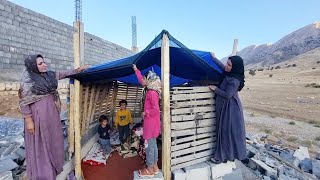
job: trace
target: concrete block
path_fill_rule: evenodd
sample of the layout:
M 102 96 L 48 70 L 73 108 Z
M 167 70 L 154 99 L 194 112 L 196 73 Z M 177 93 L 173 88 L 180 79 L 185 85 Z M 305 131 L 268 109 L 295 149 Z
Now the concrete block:
M 318 178 L 320 179 L 320 160 L 313 160 L 312 163 L 312 171 L 313 175 L 314 175 Z
M 12 95 L 18 95 L 18 91 L 9 91 L 9 94 Z
M 237 170 L 231 171 L 233 172 L 222 177 L 222 180 L 243 180 L 243 178 L 242 173 L 240 169 L 235 169 Z
M 233 169 L 237 168 L 236 167 L 236 164 L 233 162 L 229 162 L 229 161 L 225 163 L 216 164 L 211 161 L 206 162 L 210 165 L 211 175 L 212 179 L 216 179 L 221 177 L 227 174 L 228 174 L 232 173 Z
M 146 177 L 142 178 L 144 177 L 139 177 L 138 172 L 139 171 L 134 171 L 134 179 L 132 180 L 164 180 L 162 171 L 159 171 L 159 173 L 153 177 L 152 178 Z
M 295 157 L 296 157 L 301 161 L 306 158 L 310 158 L 308 150 L 308 148 L 303 146 L 300 146 L 295 152 L 293 155 Z
M 5 91 L 6 85 L 5 87 L 5 83 L 0 83 L 0 91 Z
M 258 169 L 259 172 L 267 176 L 276 176 L 277 172 L 276 170 L 270 167 L 261 161 L 253 158 L 251 158 L 249 162 L 249 166 L 254 164 L 257 167 L 254 169 Z
M 181 169 L 177 170 L 176 170 L 172 172 L 173 176 L 173 180 L 186 180 L 187 176 L 186 172 Z
M 306 158 L 300 162 L 299 167 L 299 168 L 305 172 L 311 173 L 312 167 L 312 160 L 308 158 Z
M 8 91 L 12 90 L 12 86 L 13 88 L 12 83 L 6 83 L 5 86 L 5 90 Z
M 234 162 L 230 162 L 224 163 L 216 164 L 210 161 L 208 162 L 206 162 L 210 165 L 211 175 L 212 179 L 216 179 L 224 176 L 233 172 L 233 169 L 237 168 L 236 167 L 235 163 Z
M 186 172 L 187 176 L 186 180 L 210 180 L 211 178 L 211 174 L 210 165 L 207 163 L 203 162 L 203 163 L 196 164 L 191 166 L 185 167 L 184 170 Z

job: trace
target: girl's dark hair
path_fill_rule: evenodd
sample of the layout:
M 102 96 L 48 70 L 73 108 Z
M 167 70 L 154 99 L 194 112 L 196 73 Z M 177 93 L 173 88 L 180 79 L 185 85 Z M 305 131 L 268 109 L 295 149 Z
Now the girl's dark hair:
M 120 107 L 121 105 L 121 104 L 125 103 L 126 107 L 127 105 L 127 101 L 125 100 L 121 100 L 119 103 Z
M 101 115 L 99 118 L 99 122 L 101 123 L 105 120 L 109 121 L 108 120 L 108 119 L 106 115 Z

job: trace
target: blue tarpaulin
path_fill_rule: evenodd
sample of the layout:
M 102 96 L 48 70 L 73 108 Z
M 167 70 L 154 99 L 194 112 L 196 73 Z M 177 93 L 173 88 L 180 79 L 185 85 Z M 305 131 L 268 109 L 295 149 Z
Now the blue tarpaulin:
M 121 81 L 128 84 L 138 85 L 139 84 L 132 68 L 132 64 L 136 64 L 143 74 L 153 69 L 161 78 L 161 43 L 163 34 L 167 34 L 169 38 L 170 52 L 170 86 L 172 87 L 186 83 L 186 82 L 207 80 L 212 81 L 218 81 L 223 70 L 223 66 L 221 62 L 211 56 L 210 52 L 191 50 L 186 47 L 169 34 L 167 31 L 163 30 L 144 50 L 134 55 L 113 61 L 97 65 L 90 68 L 84 72 L 68 77 L 80 80 L 82 82 L 91 82 L 109 80 L 111 79 Z

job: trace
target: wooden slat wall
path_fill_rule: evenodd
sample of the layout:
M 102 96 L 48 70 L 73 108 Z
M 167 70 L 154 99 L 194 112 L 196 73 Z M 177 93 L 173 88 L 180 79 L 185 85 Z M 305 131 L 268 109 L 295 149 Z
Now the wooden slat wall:
M 115 112 L 119 110 L 120 106 L 119 105 L 119 101 L 122 100 L 127 100 L 128 104 L 127 108 L 130 110 L 132 117 L 140 117 L 141 115 L 141 105 L 140 107 L 141 99 L 142 87 L 133 86 L 122 83 L 118 83 L 118 89 L 117 96 L 115 104 Z
M 119 109 L 119 104 L 118 106 L 120 100 L 125 99 L 128 101 L 128 107 L 133 117 L 141 117 L 141 107 L 140 105 L 142 88 L 134 86 L 127 85 L 119 82 L 113 81 L 114 82 L 95 84 L 84 84 L 82 91 L 82 98 L 81 121 L 81 135 L 83 135 L 88 129 L 90 125 L 97 122 L 100 115 L 104 114 L 109 116 L 112 122 L 115 114 Z
M 171 146 L 171 171 L 195 164 L 208 160 L 212 157 L 214 150 L 216 141 L 215 132 L 215 125 L 216 121 L 215 116 L 215 108 L 214 93 L 206 86 L 204 87 L 179 87 L 171 89 L 171 135 L 172 139 Z

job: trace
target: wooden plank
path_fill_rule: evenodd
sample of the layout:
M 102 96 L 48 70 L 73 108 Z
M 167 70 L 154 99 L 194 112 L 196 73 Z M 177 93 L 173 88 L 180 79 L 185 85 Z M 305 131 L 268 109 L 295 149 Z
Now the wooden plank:
M 81 127 L 81 135 L 83 135 L 85 131 L 86 126 L 85 126 L 87 118 L 88 106 L 89 86 L 88 84 L 85 88 L 84 97 L 83 113 Z
M 194 106 L 202 106 L 206 105 L 208 106 L 213 105 L 211 106 L 215 105 L 215 100 L 213 99 L 208 99 L 206 100 L 189 101 L 179 102 L 176 101 L 171 103 L 171 109 L 177 109 L 185 107 Z
M 99 99 L 100 103 L 99 101 L 98 118 L 99 118 L 101 114 L 102 106 L 104 102 L 107 95 L 107 91 L 109 91 L 108 87 L 104 86 L 102 86 L 103 90 L 101 98 Z
M 181 86 L 179 87 L 173 87 L 172 90 L 192 90 L 196 89 L 201 90 L 207 90 L 208 86 L 200 86 L 186 87 Z
M 172 141 L 172 145 L 177 144 L 178 144 L 194 140 L 203 138 L 212 137 L 216 135 L 216 133 L 214 132 L 209 132 L 211 133 L 206 133 L 202 134 L 194 135 L 187 137 L 176 139 Z
M 190 142 L 185 143 L 177 145 L 171 147 L 171 152 L 177 151 L 183 149 L 189 148 L 191 147 L 195 147 L 200 145 L 209 143 L 214 142 L 216 142 L 216 137 L 208 137 L 210 138 L 200 139 L 202 140 L 197 140 Z
M 199 94 L 206 93 L 213 93 L 213 91 L 207 86 L 200 88 L 189 89 L 181 90 L 176 89 L 176 91 L 171 91 L 171 94 L 175 95 L 180 94 L 193 94 L 195 93 L 201 95 Z
M 172 165 L 176 165 L 182 163 L 183 163 L 194 160 L 204 157 L 210 156 L 210 155 L 214 154 L 214 149 L 210 149 L 199 153 L 189 155 L 176 158 L 172 159 L 171 162 Z
M 112 120 L 111 119 L 112 123 L 114 122 L 114 118 L 116 106 L 117 98 L 118 87 L 118 83 L 119 82 L 115 81 L 113 86 L 114 86 L 112 99 L 112 103 L 110 107 L 110 111 L 111 115 L 110 113 Z
M 181 156 L 187 154 L 192 153 L 198 151 L 206 150 L 209 149 L 214 148 L 215 144 L 216 143 L 213 142 L 209 143 L 197 146 L 184 149 L 172 152 L 171 155 L 171 157 Z
M 184 94 L 172 95 L 171 100 L 174 101 L 181 100 L 196 99 L 212 98 L 214 98 L 214 94 L 213 92 L 211 93 L 201 93 L 201 96 L 200 96 L 197 94 Z
M 173 165 L 171 168 L 172 171 L 183 168 L 189 166 L 203 162 L 207 161 L 211 159 L 211 156 L 208 156 L 204 157 L 194 160 L 183 163 L 177 165 Z
M 164 177 L 165 180 L 171 180 L 171 164 L 170 159 L 171 159 L 170 155 L 171 143 L 170 130 L 171 132 L 170 123 L 170 77 L 169 79 L 170 73 L 170 64 L 169 39 L 167 35 L 168 34 L 163 34 L 161 49 L 161 59 L 162 91 L 162 117 L 163 121 L 162 146 L 162 169 Z
M 210 126 L 212 127 L 197 128 L 185 130 L 172 130 L 171 133 L 171 137 L 185 136 L 190 135 L 194 135 L 203 133 L 214 132 L 216 128 L 215 126 Z
M 207 106 L 203 107 L 190 107 L 177 109 L 173 109 L 171 110 L 171 114 L 172 116 L 177 115 L 191 113 L 199 113 L 210 112 L 214 112 L 215 110 L 215 106 Z
M 133 115 L 135 118 L 137 113 L 136 112 L 138 99 L 139 98 L 141 97 L 138 97 L 139 87 L 136 87 L 136 92 L 135 96 L 136 96 L 134 104 L 134 108 L 133 113 L 135 115 Z M 140 109 L 139 107 L 138 109 Z
M 110 104 L 111 106 L 110 97 L 113 93 L 113 89 L 112 84 L 113 83 L 109 84 L 110 88 L 109 86 L 109 90 L 106 101 L 105 114 L 107 115 L 110 111 Z
M 193 120 L 195 119 L 197 115 L 201 115 L 204 119 L 215 118 L 216 116 L 215 112 L 210 112 L 206 113 L 199 113 L 191 115 L 183 115 L 175 116 L 171 116 L 171 120 L 172 122 L 177 121 L 188 121 Z
M 92 84 L 91 88 L 90 97 L 89 105 L 86 121 L 86 129 L 88 128 L 91 120 L 90 121 L 92 109 L 93 107 L 94 99 L 96 92 L 96 84 Z
M 95 112 L 96 108 L 96 105 L 98 100 L 100 96 L 100 92 L 101 86 L 100 84 L 97 89 L 97 92 L 96 92 L 94 101 L 91 115 L 90 120 L 90 122 L 94 121 L 94 117 L 96 110 Z
M 216 121 L 214 120 L 216 119 L 198 119 L 198 120 L 183 122 L 172 122 L 171 125 L 171 129 L 174 130 L 181 130 L 190 128 L 201 127 L 214 126 Z

